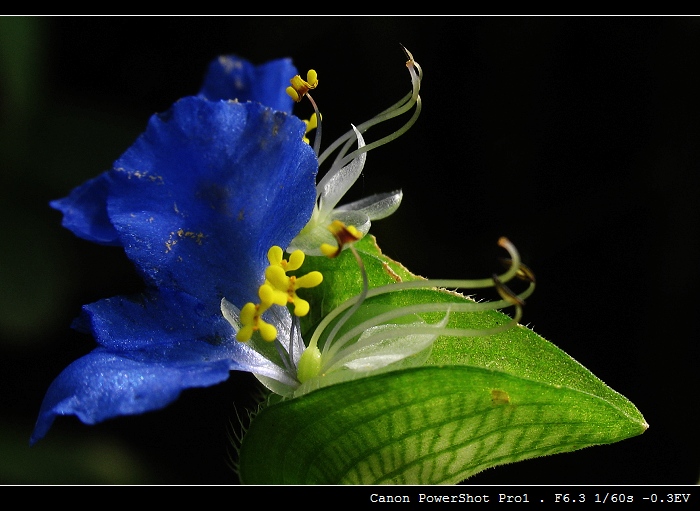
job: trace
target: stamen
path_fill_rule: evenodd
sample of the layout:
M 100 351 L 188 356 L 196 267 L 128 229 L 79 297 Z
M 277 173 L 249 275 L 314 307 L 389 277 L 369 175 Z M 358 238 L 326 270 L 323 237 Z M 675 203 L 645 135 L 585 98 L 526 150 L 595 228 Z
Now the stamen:
M 305 143 L 310 144 L 310 140 L 307 136 L 310 132 L 318 127 L 318 117 L 316 113 L 311 115 L 310 120 L 304 120 L 305 126 L 306 126 L 305 130 L 305 134 L 302 139 Z
M 363 280 L 362 292 L 358 295 L 358 299 L 329 333 L 326 343 L 330 344 L 340 328 L 356 311 L 362 303 L 369 289 L 369 282 L 363 262 L 353 243 L 361 238 L 361 234 L 352 226 L 346 226 L 343 222 L 335 220 L 328 228 L 337 240 L 338 248 L 325 244 L 321 248 L 325 255 L 332 258 L 340 254 L 344 245 L 348 244 L 359 266 Z M 309 345 L 302 355 L 299 366 L 298 378 L 302 383 L 318 375 L 322 366 L 323 355 L 318 348 L 317 344 L 319 336 L 314 333 Z M 326 350 L 324 347 L 324 355 Z
M 529 267 L 522 263 L 521 263 L 515 276 L 521 280 L 529 282 L 535 282 L 535 276 L 533 271 Z M 507 268 L 512 267 L 513 263 L 511 259 L 505 258 L 499 258 L 500 262 Z
M 329 244 L 322 244 L 320 248 L 322 253 L 330 258 L 335 258 L 341 253 L 345 245 L 351 244 L 362 238 L 362 234 L 353 226 L 346 226 L 341 220 L 334 220 L 328 227 L 328 229 L 334 236 L 337 242 L 337 248 Z
M 291 355 L 283 346 L 279 339 L 275 339 L 274 345 L 278 354 L 284 365 L 284 369 L 288 374 L 293 375 L 296 373 L 295 369 L 291 362 Z
M 514 293 L 506 286 L 502 283 L 496 274 L 493 275 L 493 280 L 497 291 L 502 298 L 504 300 L 508 302 L 513 305 L 520 306 L 525 305 L 525 302 L 518 296 Z
M 400 340 L 405 343 L 409 338 L 420 338 L 418 341 L 420 348 L 410 347 L 415 353 L 429 347 L 437 336 L 443 334 L 449 319 L 449 307 L 443 318 L 437 324 L 413 323 L 405 325 L 376 323 L 370 320 L 362 324 L 368 328 L 346 339 L 345 335 L 335 342 L 345 345 L 347 341 L 359 335 L 358 340 L 346 348 L 328 352 L 328 365 L 321 368 L 322 373 L 328 373 L 348 364 L 352 360 L 352 356 L 372 345 L 381 343 L 385 344 L 391 340 Z
M 265 272 L 266 284 L 272 289 L 271 302 L 281 306 L 293 303 L 295 307 L 294 312 L 296 316 L 305 316 L 308 312 L 310 307 L 308 302 L 297 295 L 297 289 L 308 288 L 318 286 L 324 278 L 320 272 L 314 271 L 300 277 L 288 276 L 285 272 L 296 270 L 302 266 L 305 256 L 301 250 L 294 251 L 290 256 L 289 261 L 283 259 L 282 247 L 274 246 L 268 250 L 268 259 L 270 263 Z
M 299 74 L 290 79 L 291 86 L 287 87 L 286 92 L 295 102 L 299 102 L 306 96 L 310 102 L 315 112 L 312 117 L 315 121 L 316 134 L 314 140 L 314 144 L 313 148 L 316 155 L 319 155 L 321 139 L 321 116 L 318 107 L 308 91 L 314 89 L 318 86 L 318 79 L 316 71 L 312 69 L 307 72 L 307 79 L 303 80 Z M 310 131 L 309 124 L 307 124 L 306 134 Z M 304 139 L 308 144 L 309 140 L 304 136 Z
M 300 250 L 296 250 L 290 254 L 289 260 L 283 259 L 284 252 L 282 248 L 278 246 L 272 246 L 268 251 L 267 256 L 271 266 L 278 266 L 282 267 L 284 271 L 291 271 L 296 270 L 301 267 L 305 258 L 304 253 Z
M 515 326 L 521 318 L 523 301 L 534 292 L 534 275 L 528 267 L 522 272 L 519 253 L 507 238 L 500 238 L 499 245 L 508 251 L 513 263 L 508 271 L 500 275 L 494 275 L 491 279 L 463 280 L 444 279 L 405 281 L 369 289 L 365 288 L 366 273 L 363 266 L 359 266 L 363 274 L 363 292 L 340 305 L 325 317 L 314 332 L 308 346 L 316 345 L 324 331 L 339 314 L 346 312 L 334 327 L 328 336 L 323 348 L 323 359 L 325 363 L 321 370 L 326 372 L 342 354 L 344 359 L 348 352 L 340 352 L 344 345 L 364 331 L 397 318 L 413 315 L 435 312 L 457 313 L 461 312 L 470 313 L 491 310 L 496 310 L 514 306 L 516 310 L 513 318 L 505 324 L 487 329 L 444 328 L 434 325 L 417 326 L 413 325 L 396 325 L 390 336 L 398 336 L 410 334 L 425 334 L 474 337 L 499 333 Z M 338 331 L 367 298 L 387 293 L 418 288 L 484 288 L 495 287 L 502 294 L 503 300 L 491 302 L 480 302 L 426 303 L 400 307 L 376 316 L 358 325 L 333 342 L 334 338 Z M 516 296 L 503 283 L 521 275 L 531 276 L 529 288 Z M 352 245 L 355 258 L 360 258 Z
M 319 155 L 320 143 L 320 112 L 317 116 L 319 122 L 314 143 L 314 150 L 321 166 L 333 153 L 337 153 L 330 167 L 318 182 L 316 188 L 316 205 L 308 222 L 287 248 L 291 250 L 301 248 L 309 255 L 325 255 L 331 257 L 339 253 L 335 247 L 328 246 L 329 239 L 325 228 L 335 217 L 353 225 L 364 235 L 370 230 L 371 221 L 384 218 L 392 214 L 398 207 L 401 201 L 402 195 L 400 190 L 383 194 L 376 194 L 366 199 L 335 207 L 359 177 L 363 169 L 368 151 L 387 143 L 401 136 L 416 122 L 421 110 L 420 86 L 422 79 L 422 70 L 409 51 L 402 47 L 408 59 L 406 63 L 412 83 L 411 91 L 398 102 L 357 127 L 352 125 L 350 130 Z M 373 126 L 407 113 L 413 109 L 413 114 L 401 127 L 389 135 L 366 145 L 362 133 Z M 315 104 L 307 91 L 306 96 Z M 293 98 L 299 94 L 294 90 Z M 303 92 L 301 85 L 296 86 Z
M 259 289 L 258 293 L 261 300 L 261 304 L 248 303 L 241 309 L 240 316 L 241 327 L 236 334 L 236 339 L 241 342 L 247 342 L 252 336 L 255 331 L 259 331 L 262 338 L 266 341 L 270 342 L 275 340 L 277 336 L 277 331 L 275 327 L 262 319 L 262 314 L 274 303 L 273 298 L 273 290 L 268 284 L 263 284 Z
M 307 79 L 303 80 L 299 74 L 290 79 L 291 86 L 287 87 L 286 92 L 294 101 L 299 102 L 307 94 L 309 90 L 315 89 L 318 85 L 318 78 L 315 70 L 312 69 L 307 72 Z
M 352 129 L 338 139 L 319 156 L 319 165 L 323 163 L 335 150 L 343 144 L 345 145 L 336 157 L 327 175 L 334 169 L 337 171 L 360 154 L 385 144 L 403 135 L 416 122 L 421 110 L 421 100 L 419 94 L 422 77 L 422 70 L 419 64 L 414 60 L 412 55 L 406 48 L 402 47 L 409 60 L 405 62 L 412 80 L 412 91 L 399 101 L 369 120 L 357 126 L 358 132 L 363 133 L 373 126 L 389 120 L 409 111 L 415 105 L 416 109 L 410 119 L 401 127 L 391 134 L 355 150 L 351 154 L 346 153 L 354 143 L 355 135 Z
M 354 314 L 359 308 L 367 297 L 369 290 L 369 283 L 367 273 L 363 262 L 354 245 L 350 245 L 350 249 L 358 264 L 362 277 L 362 292 L 357 296 L 357 300 L 336 324 L 329 334 L 326 340 L 323 351 L 324 358 L 332 358 L 334 353 L 341 348 L 345 341 L 334 343 L 335 336 L 340 329 Z M 332 344 L 333 348 L 329 348 Z

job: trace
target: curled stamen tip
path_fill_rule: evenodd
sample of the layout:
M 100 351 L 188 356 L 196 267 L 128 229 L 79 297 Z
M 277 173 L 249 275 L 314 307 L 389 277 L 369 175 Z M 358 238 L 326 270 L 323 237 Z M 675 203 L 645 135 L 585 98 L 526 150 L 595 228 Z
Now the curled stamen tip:
M 508 248 L 513 246 L 509 239 L 507 237 L 503 236 L 499 238 L 498 243 L 500 247 L 508 249 Z
M 413 64 L 414 63 L 414 59 L 412 53 L 404 46 L 400 43 L 399 43 L 401 46 L 408 59 L 408 61 L 406 63 L 407 66 L 409 66 Z
M 534 284 L 536 281 L 534 272 L 526 265 L 521 263 L 515 276 L 520 279 Z
M 533 271 L 529 267 L 522 263 L 521 262 L 515 276 L 519 279 L 527 282 L 534 283 L 536 282 L 535 275 Z M 508 270 L 512 265 L 512 259 L 508 258 L 499 258 L 499 260 L 504 267 Z
M 494 282 L 496 289 L 501 297 L 506 301 L 512 304 L 512 305 L 521 306 L 525 305 L 525 302 L 518 296 L 510 290 L 507 286 L 502 283 L 495 273 L 492 277 Z

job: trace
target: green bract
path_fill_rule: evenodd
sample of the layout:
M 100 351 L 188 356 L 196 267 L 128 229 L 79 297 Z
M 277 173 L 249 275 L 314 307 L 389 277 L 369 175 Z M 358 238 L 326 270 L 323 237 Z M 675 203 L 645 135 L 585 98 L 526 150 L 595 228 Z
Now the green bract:
M 476 337 L 438 337 L 424 363 L 327 386 L 298 397 L 264 406 L 252 421 L 240 445 L 239 472 L 243 484 L 455 484 L 487 468 L 534 457 L 577 450 L 587 446 L 610 443 L 641 434 L 648 426 L 641 414 L 632 403 L 606 385 L 567 354 L 526 327 L 517 326 L 499 334 Z M 361 278 L 352 254 L 345 250 L 337 259 L 308 258 L 304 270 L 322 271 L 325 285 L 307 291 L 313 314 L 301 323 L 304 337 L 327 312 L 362 289 Z M 357 243 L 372 287 L 395 281 L 417 279 L 401 265 L 382 255 L 371 236 Z M 366 300 L 375 307 L 402 306 L 413 303 L 472 301 L 455 293 L 434 289 L 418 289 L 386 294 Z M 511 319 L 500 311 L 450 313 L 448 328 L 488 329 Z M 445 315 L 439 314 L 424 319 L 431 324 Z

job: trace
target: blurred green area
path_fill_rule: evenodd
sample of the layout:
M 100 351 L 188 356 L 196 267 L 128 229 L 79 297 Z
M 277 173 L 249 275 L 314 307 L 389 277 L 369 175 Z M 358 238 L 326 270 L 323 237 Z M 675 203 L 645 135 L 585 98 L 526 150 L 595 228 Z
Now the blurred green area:
M 0 325 L 3 342 L 27 349 L 29 343 L 39 343 L 58 326 L 57 319 L 65 313 L 66 297 L 74 296 L 81 281 L 74 276 L 79 269 L 71 264 L 65 236 L 61 229 L 56 229 L 56 221 L 60 224 L 60 215 L 48 207 L 48 201 L 62 196 L 76 183 L 93 176 L 103 169 L 94 169 L 95 161 L 110 162 L 141 127 L 135 122 L 130 126 L 114 112 L 102 112 L 98 109 L 83 109 L 50 100 L 43 86 L 48 57 L 44 31 L 45 19 L 40 17 L 0 17 L 0 169 L 1 214 L 7 219 L 0 254 Z
M 0 484 L 56 485 L 138 484 L 156 484 L 164 482 L 157 477 L 154 467 L 149 466 L 147 461 L 129 446 L 110 436 L 99 436 L 80 439 L 69 436 L 61 436 L 45 448 L 29 449 L 26 440 L 26 429 L 0 424 L 0 450 L 2 457 L 0 464 Z
M 60 228 L 60 215 L 48 208 L 48 201 L 61 196 L 77 182 L 92 176 L 101 170 L 93 167 L 95 161 L 109 162 L 138 131 L 139 126 L 120 119 L 118 114 L 89 109 L 81 110 L 51 100 L 44 86 L 49 59 L 45 17 L 0 17 L 0 217 L 4 219 L 0 247 L 0 338 L 5 378 L 2 391 L 9 403 L 20 402 L 24 387 L 33 385 L 21 376 L 24 362 L 27 380 L 33 372 L 28 365 L 32 359 L 42 366 L 40 358 L 53 352 L 57 333 L 66 331 L 65 319 L 82 283 L 79 264 L 71 258 L 71 240 Z M 46 446 L 29 449 L 28 434 L 33 424 L 26 422 L 24 405 L 38 410 L 39 400 L 33 403 L 22 403 L 15 409 L 5 410 L 0 418 L 0 484 L 129 484 L 158 481 L 151 467 L 123 442 L 113 437 L 85 438 L 58 434 L 58 439 Z

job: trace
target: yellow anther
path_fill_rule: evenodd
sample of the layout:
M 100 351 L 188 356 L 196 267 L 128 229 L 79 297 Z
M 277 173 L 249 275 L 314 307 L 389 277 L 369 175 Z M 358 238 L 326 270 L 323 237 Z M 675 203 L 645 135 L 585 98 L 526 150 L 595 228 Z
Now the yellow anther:
M 290 81 L 291 85 L 285 89 L 287 93 L 294 101 L 299 102 L 308 92 L 308 91 L 316 88 L 318 84 L 317 72 L 313 69 L 308 71 L 306 80 L 304 80 L 298 75 L 294 76 Z
M 287 276 L 285 271 L 281 266 L 275 265 L 270 265 L 265 272 L 266 284 L 270 286 L 273 290 L 273 295 L 272 302 L 281 306 L 288 304 L 288 293 L 290 277 Z
M 312 130 L 316 128 L 317 128 L 318 123 L 318 119 L 315 113 L 314 112 L 309 119 L 304 121 L 306 125 L 306 133 L 308 133 Z
M 309 303 L 297 295 L 297 290 L 303 288 L 309 288 L 317 286 L 322 282 L 323 278 L 321 273 L 317 271 L 313 271 L 301 277 L 287 276 L 283 268 L 277 265 L 272 265 L 267 268 L 265 275 L 267 283 L 273 291 L 272 302 L 278 305 L 294 304 L 294 314 L 297 316 L 305 316 L 309 311 Z
M 279 266 L 285 271 L 292 271 L 298 269 L 303 263 L 305 256 L 301 250 L 295 250 L 290 256 L 288 261 L 283 258 L 284 254 L 282 248 L 278 246 L 272 246 L 268 251 L 267 257 L 271 266 Z
M 280 265 L 283 260 L 284 253 L 282 248 L 278 246 L 272 246 L 268 251 L 267 256 L 268 260 L 271 265 Z
M 276 328 L 262 319 L 262 314 L 272 305 L 274 296 L 274 291 L 268 284 L 263 284 L 259 289 L 258 294 L 261 300 L 261 304 L 247 303 L 241 311 L 240 318 L 241 328 L 236 335 L 236 339 L 241 342 L 247 342 L 252 336 L 255 331 L 259 331 L 263 339 L 269 342 L 274 341 L 277 336 Z
M 347 244 L 353 243 L 361 239 L 363 235 L 353 226 L 346 226 L 341 220 L 335 220 L 328 226 L 328 230 L 333 234 L 337 242 L 337 247 L 324 243 L 320 248 L 323 254 L 330 258 L 337 257 L 341 252 L 344 246 Z
M 320 247 L 321 252 L 327 257 L 331 258 L 335 258 L 340 254 L 341 250 L 338 246 L 334 246 L 326 243 L 322 243 Z
M 307 136 L 311 131 L 317 128 L 318 124 L 318 119 L 316 113 L 311 115 L 310 120 L 303 120 L 306 126 L 305 130 L 305 134 L 302 139 L 305 143 L 309 144 L 311 142 Z

